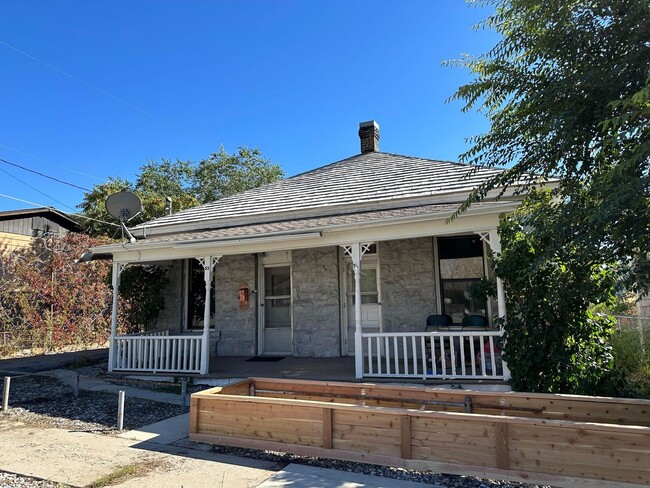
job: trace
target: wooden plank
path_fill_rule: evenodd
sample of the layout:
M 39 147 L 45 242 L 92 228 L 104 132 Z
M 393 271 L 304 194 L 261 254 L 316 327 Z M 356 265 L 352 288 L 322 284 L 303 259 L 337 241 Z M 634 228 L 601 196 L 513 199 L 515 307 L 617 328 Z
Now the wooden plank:
M 421 433 L 427 434 L 438 433 L 446 435 L 453 434 L 463 435 L 476 437 L 495 438 L 494 423 L 491 417 L 487 419 L 461 418 L 441 418 L 437 417 L 431 418 L 413 415 L 412 422 L 412 427 L 413 435 L 417 436 Z
M 412 445 L 415 446 L 423 447 L 435 445 L 463 445 L 472 446 L 477 449 L 493 451 L 495 448 L 496 439 L 485 437 L 477 437 L 470 435 L 436 433 L 434 433 L 421 433 L 418 435 L 412 435 Z
M 332 425 L 333 425 L 332 418 L 332 409 L 328 408 L 323 408 L 323 419 L 322 432 L 323 440 L 322 444 L 324 449 L 332 449 L 332 435 L 333 430 Z
M 518 441 L 530 441 L 549 444 L 573 446 L 583 446 L 607 449 L 617 449 L 646 450 L 650 449 L 650 435 L 646 432 L 613 431 L 583 430 L 580 425 L 560 427 L 550 426 L 542 426 L 519 424 L 509 424 L 508 432 L 510 443 L 514 445 Z
M 345 424 L 341 423 L 337 420 L 333 428 L 333 436 L 340 439 L 361 438 L 376 438 L 377 442 L 394 443 L 392 444 L 398 443 L 401 437 L 401 433 L 399 429 L 385 429 L 385 428 L 351 424 Z
M 574 484 L 581 476 L 590 479 L 582 483 L 591 486 L 594 479 L 650 484 L 646 459 L 650 459 L 650 430 L 648 417 L 650 402 L 555 395 L 440 391 L 425 387 L 408 387 L 285 380 L 251 379 L 244 390 L 211 389 L 210 402 L 201 393 L 192 404 L 197 413 L 189 419 L 198 426 L 193 436 L 207 431 L 212 439 L 229 437 L 264 443 L 265 449 L 272 445 L 287 445 L 322 449 L 327 457 L 337 458 L 341 453 L 353 453 L 358 457 L 368 456 L 372 459 L 390 459 L 390 465 L 398 465 L 413 461 L 430 465 L 462 466 L 464 475 L 473 469 L 519 476 L 524 479 L 558 479 L 561 483 Z M 469 393 L 475 408 L 473 414 L 460 413 L 461 408 L 448 405 L 430 405 L 427 411 L 419 411 L 420 405 L 432 401 L 462 403 Z M 249 396 L 248 385 L 255 386 L 255 398 Z M 359 406 L 362 391 L 365 398 L 365 406 Z M 607 423 L 582 422 L 596 419 Z M 240 395 L 228 394 L 238 390 Z M 640 418 L 638 424 L 628 425 Z M 347 454 L 344 459 L 354 459 Z
M 198 433 L 198 418 L 199 402 L 199 398 L 192 395 L 190 401 L 189 427 L 189 433 Z
M 191 440 L 195 441 L 221 445 L 233 446 L 264 450 L 273 450 L 301 455 L 334 459 L 398 467 L 405 467 L 402 460 L 396 456 L 389 456 L 364 452 L 360 452 L 349 450 L 326 450 L 321 447 L 305 446 L 301 446 L 285 443 L 272 442 L 254 439 L 234 438 L 215 435 L 193 434 Z
M 452 447 L 442 444 L 421 447 L 417 446 L 412 446 L 412 458 L 414 459 L 456 463 L 464 463 L 487 467 L 496 467 L 494 453 L 491 451 L 482 450 L 471 447 L 463 448 L 454 446 Z
M 191 434 L 189 438 L 193 441 L 220 445 L 241 447 L 264 450 L 268 449 L 300 455 L 336 459 L 375 464 L 422 471 L 427 470 L 446 473 L 540 484 L 550 485 L 558 487 L 574 488 L 579 485 L 588 488 L 621 488 L 620 483 L 603 480 L 587 480 L 575 477 L 513 470 L 507 471 L 481 466 L 471 462 L 456 463 L 414 459 L 408 460 L 403 460 L 389 456 L 350 451 L 336 450 L 327 450 L 319 447 L 305 446 L 298 446 L 255 439 L 244 439 L 202 434 Z M 646 488 L 647 484 L 631 484 L 625 484 L 625 488 Z
M 537 451 L 533 450 L 527 453 L 523 453 L 519 449 L 519 454 L 525 456 L 511 458 L 512 467 L 523 471 L 540 472 L 569 476 L 625 482 L 650 484 L 650 473 L 647 468 L 647 462 L 641 464 L 635 468 L 622 467 L 613 460 L 606 462 L 593 461 L 589 457 L 580 459 L 572 459 L 562 458 L 556 455 L 552 457 L 545 453 L 545 457 L 535 457 Z
M 270 442 L 275 442 L 288 443 L 298 445 L 321 446 L 322 442 L 322 436 L 320 432 L 315 436 L 297 432 L 282 431 L 274 429 L 266 429 L 262 426 L 257 426 L 249 427 L 230 425 L 214 425 L 200 424 L 198 433 L 225 436 L 236 438 L 243 438 L 264 440 Z
M 509 459 L 508 440 L 507 431 L 508 423 L 495 423 L 496 443 L 496 467 L 505 470 L 509 469 Z
M 401 457 L 403 459 L 411 459 L 411 418 L 407 415 L 401 417 Z
M 513 459 L 537 457 L 537 459 L 550 460 L 557 463 L 566 464 L 582 464 L 589 463 L 603 467 L 617 467 L 635 469 L 643 466 L 650 474 L 650 450 L 641 451 L 637 450 L 615 449 L 602 449 L 584 446 L 574 446 L 550 444 L 542 444 L 534 442 L 518 441 L 511 444 L 511 455 Z
M 240 416 L 249 415 L 258 415 L 265 414 L 271 417 L 279 417 L 288 419 L 303 420 L 322 420 L 322 407 L 317 405 L 313 404 L 307 408 L 302 408 L 289 404 L 272 404 L 261 402 L 235 402 L 225 401 L 211 402 L 205 401 L 200 403 L 200 412 L 205 413 L 228 414 L 229 412 Z
M 333 447 L 337 449 L 362 452 L 374 454 L 378 454 L 392 457 L 400 459 L 401 454 L 401 448 L 399 442 L 391 443 L 391 444 L 375 442 L 371 439 L 366 440 L 356 439 L 351 440 L 334 438 L 333 441 Z
M 234 426 L 252 431 L 256 431 L 265 432 L 269 430 L 280 432 L 310 435 L 316 437 L 322 437 L 322 421 L 287 419 L 280 418 L 270 419 L 267 417 L 245 415 L 241 416 L 232 415 L 226 416 L 216 416 L 213 414 L 198 413 L 198 433 L 204 428 L 210 426 L 216 427 L 221 426 L 227 427 Z

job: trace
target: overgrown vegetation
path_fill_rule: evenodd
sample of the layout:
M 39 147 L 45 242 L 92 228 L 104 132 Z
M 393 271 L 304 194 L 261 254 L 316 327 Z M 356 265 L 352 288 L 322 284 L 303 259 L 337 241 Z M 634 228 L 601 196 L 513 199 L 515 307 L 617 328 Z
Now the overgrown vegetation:
M 632 328 L 619 328 L 612 334 L 611 341 L 614 361 L 609 384 L 610 390 L 602 393 L 619 396 L 650 399 L 650 345 L 648 341 L 649 337 L 640 326 Z
M 507 298 L 507 320 L 505 326 L 507 345 L 504 356 L 511 370 L 513 387 L 518 391 L 594 394 L 599 392 L 613 365 L 613 359 L 609 340 L 615 321 L 612 316 L 592 313 L 591 303 L 613 303 L 616 280 L 615 266 L 602 263 L 597 249 L 586 250 L 579 246 L 568 245 L 549 254 L 550 241 L 555 238 L 553 230 L 557 213 L 549 192 L 531 193 L 527 202 L 515 212 L 503 218 L 499 228 L 504 251 L 496 258 L 496 273 L 503 279 Z
M 165 307 L 164 289 L 168 281 L 167 273 L 165 269 L 159 266 L 151 265 L 129 265 L 122 273 L 120 278 L 119 293 L 121 298 L 120 303 L 120 313 L 123 333 L 135 333 L 153 329 L 157 318 Z
M 650 67 L 650 4 L 645 0 L 547 0 L 483 0 L 495 10 L 480 27 L 497 30 L 502 39 L 487 53 L 449 63 L 468 69 L 475 79 L 458 89 L 452 98 L 464 101 L 464 111 L 476 108 L 490 119 L 490 131 L 471 139 L 472 146 L 460 160 L 479 166 L 508 168 L 474 190 L 457 214 L 496 191 L 501 197 L 510 187 L 516 195 L 531 192 L 524 209 L 501 223 L 503 253 L 497 261 L 497 272 L 505 281 L 508 299 L 507 342 L 505 353 L 516 389 L 573 393 L 600 393 L 617 388 L 631 378 L 640 386 L 647 380 L 647 368 L 624 366 L 628 348 L 619 332 L 612 336 L 612 317 L 593 313 L 590 304 L 610 305 L 615 287 L 646 294 L 650 286 Z M 550 178 L 555 178 L 550 195 L 533 191 Z
M 105 342 L 110 330 L 111 293 L 103 279 L 110 267 L 110 263 L 102 261 L 79 265 L 75 262 L 90 246 L 107 242 L 83 235 L 71 233 L 62 238 L 48 238 L 36 240 L 33 246 L 20 251 L 3 254 L 0 259 L 2 264 L 0 291 L 0 330 L 9 331 L 12 339 L 4 345 L 5 353 L 24 348 L 48 351 L 68 346 L 90 345 Z

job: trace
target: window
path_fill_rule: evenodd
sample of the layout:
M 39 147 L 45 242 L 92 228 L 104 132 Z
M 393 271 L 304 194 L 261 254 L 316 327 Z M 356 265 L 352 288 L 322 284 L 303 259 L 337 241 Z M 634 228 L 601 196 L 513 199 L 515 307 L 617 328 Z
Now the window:
M 187 329 L 202 329 L 204 325 L 205 287 L 204 270 L 200 263 L 195 259 L 189 259 L 187 268 L 188 270 L 187 305 Z M 211 290 L 211 328 L 214 328 L 215 306 L 215 290 L 214 273 Z
M 461 323 L 465 316 L 475 314 L 487 316 L 487 302 L 475 296 L 475 289 L 485 275 L 484 268 L 484 261 L 483 244 L 479 236 L 457 236 L 459 237 L 438 238 L 438 247 L 442 305 L 442 313 L 452 316 L 454 323 Z

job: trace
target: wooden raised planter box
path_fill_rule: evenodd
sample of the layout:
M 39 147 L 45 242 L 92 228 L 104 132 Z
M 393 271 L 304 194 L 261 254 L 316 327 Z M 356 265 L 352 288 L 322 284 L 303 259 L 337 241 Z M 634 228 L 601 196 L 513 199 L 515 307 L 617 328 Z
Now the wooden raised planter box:
M 638 486 L 650 484 L 650 401 L 644 400 L 539 394 L 474 392 L 436 389 L 427 387 L 252 378 L 224 387 L 213 388 L 191 395 L 190 439 L 207 443 L 279 451 L 304 455 L 347 460 L 414 469 L 568 486 L 579 484 L 586 486 Z

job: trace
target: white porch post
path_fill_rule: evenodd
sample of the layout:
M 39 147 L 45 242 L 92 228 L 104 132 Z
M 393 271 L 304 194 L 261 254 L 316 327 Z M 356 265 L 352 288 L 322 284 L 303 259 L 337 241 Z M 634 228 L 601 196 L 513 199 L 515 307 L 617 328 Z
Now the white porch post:
M 204 318 L 204 324 L 201 345 L 202 343 L 201 358 L 201 374 L 207 374 L 209 369 L 209 351 L 210 333 L 209 333 L 211 314 L 211 296 L 212 282 L 214 266 L 218 263 L 220 256 L 207 256 L 198 259 L 204 269 L 205 293 Z
M 360 243 L 354 243 L 351 247 L 351 256 L 353 265 L 355 288 L 355 375 L 357 379 L 363 378 L 363 359 L 362 336 L 362 321 L 361 298 L 361 266 L 362 252 Z
M 355 287 L 355 337 L 355 377 L 360 380 L 363 376 L 363 356 L 362 333 L 362 314 L 361 291 L 361 263 L 363 255 L 370 249 L 371 243 L 363 243 L 358 242 L 347 245 L 343 245 L 344 253 L 350 257 L 352 261 Z
M 113 296 L 112 305 L 111 330 L 109 344 L 109 351 L 108 372 L 112 372 L 114 369 L 116 361 L 115 352 L 116 354 L 115 345 L 115 340 L 117 333 L 118 307 L 118 299 L 120 280 L 120 276 L 127 264 L 124 264 L 113 262 L 112 277 Z
M 498 316 L 500 320 L 500 327 L 503 333 L 503 323 L 506 319 L 506 312 L 505 293 L 502 279 L 498 277 L 496 278 L 497 294 L 497 304 Z M 489 243 L 493 253 L 495 255 L 499 254 L 502 249 L 499 235 L 496 229 L 494 229 L 489 232 Z M 504 360 L 503 365 L 503 372 L 505 381 L 509 380 L 511 376 L 507 365 Z

